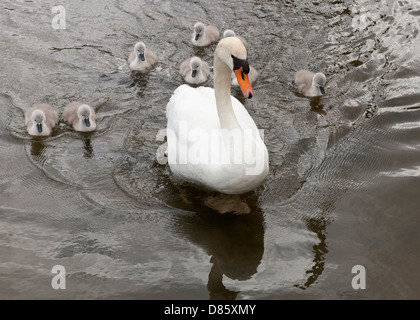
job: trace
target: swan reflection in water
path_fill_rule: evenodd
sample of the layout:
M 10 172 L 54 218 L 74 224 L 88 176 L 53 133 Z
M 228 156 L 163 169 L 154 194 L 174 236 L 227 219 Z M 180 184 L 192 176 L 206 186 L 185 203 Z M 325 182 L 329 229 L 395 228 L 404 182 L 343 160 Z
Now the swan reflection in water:
M 211 256 L 210 261 L 212 265 L 208 278 L 207 287 L 209 291 L 210 299 L 232 300 L 236 298 L 239 292 L 230 290 L 223 285 L 223 275 L 233 280 L 245 281 L 249 279 L 256 273 L 264 252 L 264 216 L 259 208 L 248 207 L 247 203 L 255 202 L 255 196 L 244 200 L 230 195 L 212 195 L 201 198 L 202 203 L 207 202 L 211 199 L 213 210 L 201 205 L 200 212 L 190 215 L 177 217 L 177 225 L 188 239 L 201 247 Z M 226 211 L 226 203 L 232 206 L 236 200 L 239 208 L 248 208 L 246 214 L 221 213 L 212 211 L 219 205 Z M 189 199 L 195 208 L 200 207 L 196 202 L 200 197 L 195 196 Z
M 43 166 L 46 160 L 46 145 L 43 137 L 32 137 L 31 142 L 30 150 L 30 154 L 33 160 L 34 161 L 40 165 Z
M 31 141 L 31 147 L 30 151 L 31 155 L 35 158 L 38 157 L 42 157 L 45 151 L 45 145 L 41 138 L 34 137 Z
M 83 142 L 84 153 L 83 154 L 85 158 L 92 158 L 94 157 L 94 153 L 93 148 L 91 142 L 91 138 L 90 140 L 89 134 L 83 134 L 82 140 Z
M 181 190 L 181 197 L 184 204 L 188 203 L 190 211 L 196 211 L 192 214 L 175 218 L 178 231 L 186 236 L 188 240 L 204 249 L 210 257 L 212 265 L 208 277 L 207 286 L 210 300 L 235 300 L 241 292 L 228 289 L 223 283 L 223 275 L 233 280 L 244 281 L 249 280 L 256 272 L 263 258 L 264 252 L 265 223 L 263 211 L 255 205 L 258 203 L 257 195 L 253 193 L 240 197 L 217 194 L 207 194 L 202 191 L 193 191 L 189 188 Z M 312 217 L 304 219 L 306 228 L 316 235 L 316 242 L 311 246 L 312 261 L 311 266 L 306 270 L 304 278 L 296 283 L 295 287 L 305 290 L 315 283 L 324 271 L 325 263 L 325 255 L 328 251 L 326 237 L 326 228 L 329 222 L 325 217 L 321 216 L 316 218 Z M 249 208 L 242 214 L 235 214 L 226 212 L 226 203 L 233 209 L 235 201 L 237 208 Z M 211 199 L 212 207 L 208 207 L 209 199 Z M 281 278 L 272 281 L 282 281 Z M 182 205 L 183 210 L 188 208 Z

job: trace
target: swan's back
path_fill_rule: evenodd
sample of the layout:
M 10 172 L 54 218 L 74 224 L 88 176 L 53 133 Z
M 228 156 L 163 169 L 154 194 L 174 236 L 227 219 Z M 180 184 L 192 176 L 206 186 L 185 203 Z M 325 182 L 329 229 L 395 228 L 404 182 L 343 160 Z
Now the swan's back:
M 219 38 L 220 34 L 220 33 L 217 27 L 210 25 L 206 27 L 206 38 L 207 38 L 209 42 L 217 42 Z
M 177 124 L 181 121 L 185 121 L 189 123 L 188 129 L 196 129 L 209 130 L 213 129 L 217 130 L 221 129 L 217 111 L 214 88 L 204 87 L 193 88 L 187 85 L 181 85 L 175 90 L 168 103 L 166 110 L 168 122 L 168 128 L 174 128 L 178 133 L 178 128 Z M 251 129 L 258 129 L 254 121 L 240 101 L 231 95 L 232 102 L 232 106 L 238 121 L 242 128 Z
M 79 123 L 79 118 L 77 112 L 78 112 L 78 108 L 81 104 L 82 103 L 78 102 L 75 101 L 70 103 L 65 107 L 63 115 L 63 120 L 72 126 L 73 126 Z
M 295 78 L 295 83 L 299 92 L 306 95 L 309 94 L 310 91 L 312 87 L 312 84 L 314 73 L 307 70 L 300 70 L 296 73 Z

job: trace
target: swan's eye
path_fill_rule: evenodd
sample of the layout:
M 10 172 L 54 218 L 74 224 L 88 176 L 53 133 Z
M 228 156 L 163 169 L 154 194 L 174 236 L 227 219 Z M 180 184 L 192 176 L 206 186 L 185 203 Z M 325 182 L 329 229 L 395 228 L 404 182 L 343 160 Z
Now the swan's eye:
M 233 70 L 238 70 L 242 68 L 242 70 L 240 70 L 246 74 L 250 73 L 249 72 L 249 65 L 247 61 L 248 60 L 244 60 L 236 58 L 234 55 L 231 55 L 231 56 L 233 60 Z

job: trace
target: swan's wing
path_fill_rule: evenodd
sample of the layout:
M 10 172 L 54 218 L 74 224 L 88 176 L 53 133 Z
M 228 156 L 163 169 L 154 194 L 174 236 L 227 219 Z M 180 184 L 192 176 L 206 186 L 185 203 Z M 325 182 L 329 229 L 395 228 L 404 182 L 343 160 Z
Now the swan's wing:
M 188 123 L 188 130 L 197 129 L 207 130 L 220 128 L 216 106 L 214 93 L 214 89 L 205 87 L 193 88 L 187 85 L 181 85 L 176 89 L 167 105 L 166 114 L 168 121 L 168 129 L 178 133 L 180 124 Z
M 128 60 L 128 64 L 130 64 L 135 60 L 136 54 L 133 50 L 129 55 L 127 62 Z
M 295 83 L 298 89 L 301 93 L 305 93 L 310 89 L 312 85 L 313 73 L 309 71 L 305 70 L 300 70 L 296 73 L 295 78 Z
M 193 88 L 187 85 L 181 85 L 175 91 L 167 105 L 166 113 L 168 122 L 167 125 L 168 159 L 171 169 L 178 177 L 201 184 L 208 182 L 208 176 L 214 177 L 212 165 L 205 164 L 191 165 L 184 165 L 190 162 L 190 155 L 194 156 L 196 151 L 201 154 L 205 154 L 209 155 L 210 144 L 198 140 L 194 141 L 196 136 L 199 140 L 201 135 L 205 136 L 210 133 L 212 129 L 220 130 L 220 126 L 216 106 L 214 94 L 214 89 L 205 87 Z
M 210 69 L 209 65 L 206 61 L 202 61 L 202 71 L 205 76 L 208 77 L 210 73 Z
M 72 125 L 72 126 L 78 123 L 78 117 L 77 113 L 78 107 L 82 104 L 79 102 L 75 101 L 70 103 L 65 107 L 63 117 L 64 121 L 70 125 Z
M 57 123 L 58 119 L 58 115 L 57 111 L 51 106 L 47 105 L 45 107 L 46 120 L 48 125 L 51 129 L 55 127 Z
M 238 100 L 234 97 L 232 97 L 232 104 L 235 114 L 236 117 L 239 123 L 243 129 L 253 129 L 251 130 L 257 129 L 257 127 L 254 121 L 246 109 L 239 100 Z
M 158 59 L 157 56 L 152 50 L 148 49 L 146 51 L 146 58 L 150 66 L 152 67 L 156 64 Z
M 33 107 L 32 107 L 27 110 L 26 109 L 25 116 L 25 125 L 28 126 L 26 125 L 30 124 L 31 120 L 31 115 L 32 113 L 35 109 L 34 105 Z
M 210 41 L 214 42 L 218 40 L 220 35 L 220 33 L 217 27 L 213 26 L 206 26 L 206 31 L 205 29 L 206 34 L 206 38 Z
M 189 58 L 183 62 L 180 67 L 180 73 L 184 79 L 191 71 L 190 70 L 190 62 L 192 58 Z
M 90 107 L 91 112 L 91 116 L 94 121 L 96 121 L 96 110 L 95 112 L 94 108 Z

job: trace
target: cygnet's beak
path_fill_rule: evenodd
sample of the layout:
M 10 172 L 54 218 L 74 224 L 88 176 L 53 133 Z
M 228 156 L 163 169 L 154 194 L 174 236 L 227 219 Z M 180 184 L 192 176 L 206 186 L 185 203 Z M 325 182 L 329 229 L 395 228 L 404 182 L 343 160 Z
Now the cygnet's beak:
M 90 122 L 89 118 L 84 118 L 85 125 L 88 127 L 90 127 Z
M 243 71 L 243 67 L 239 67 L 241 68 L 234 70 L 236 76 L 238 81 L 238 83 L 241 89 L 243 94 L 244 94 L 245 98 L 252 98 L 254 94 L 254 92 L 249 79 L 248 74 L 245 74 Z
M 195 69 L 193 70 L 192 71 L 191 77 L 192 75 L 193 79 L 196 75 L 197 73 L 197 70 Z
M 37 127 L 38 133 L 42 133 L 42 123 L 37 123 Z
M 318 87 L 320 88 L 321 95 L 322 93 L 324 95 L 325 94 L 325 90 L 323 86 Z
M 196 33 L 195 40 L 196 41 L 198 41 L 200 34 Z
M 145 61 L 145 57 L 144 53 L 140 53 L 140 59 L 141 61 Z

